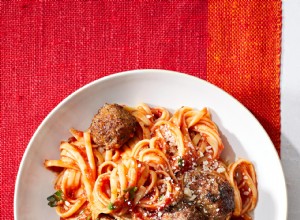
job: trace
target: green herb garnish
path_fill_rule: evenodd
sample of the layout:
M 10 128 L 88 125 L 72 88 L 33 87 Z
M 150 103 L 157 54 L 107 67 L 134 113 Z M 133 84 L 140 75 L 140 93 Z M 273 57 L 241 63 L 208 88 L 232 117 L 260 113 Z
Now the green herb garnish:
M 49 200 L 48 205 L 51 207 L 55 207 L 59 204 L 56 204 L 61 201 L 63 201 L 63 194 L 62 190 L 59 190 L 52 195 L 48 197 L 47 198 L 48 202 Z
M 178 165 L 179 167 L 183 167 L 184 165 L 184 160 L 181 158 L 179 158 L 178 161 Z
M 108 205 L 108 209 L 110 210 L 114 210 L 115 209 L 115 205 L 114 207 L 113 203 L 110 202 Z
M 164 199 L 164 195 L 162 195 L 159 197 L 159 201 L 162 201 Z
M 128 192 L 129 194 L 129 199 L 132 200 L 133 200 L 135 196 L 135 192 L 136 192 L 138 188 L 135 186 L 133 187 L 131 187 L 125 190 L 124 191 L 124 192 Z

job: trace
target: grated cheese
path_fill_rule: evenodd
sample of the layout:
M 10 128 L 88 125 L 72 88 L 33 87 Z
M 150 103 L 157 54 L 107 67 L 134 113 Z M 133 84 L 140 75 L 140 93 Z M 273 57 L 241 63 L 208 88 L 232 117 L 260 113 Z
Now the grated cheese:
M 193 191 L 186 187 L 184 189 L 184 194 L 188 196 L 188 197 L 192 197 L 193 193 Z
M 169 144 L 171 146 L 176 146 L 176 141 L 174 137 L 169 129 L 166 125 L 162 126 L 160 128 L 163 132 L 163 136 Z
M 169 176 L 165 178 L 165 180 L 170 181 L 171 180 L 171 176 L 170 178 Z
M 250 192 L 246 191 L 242 193 L 247 196 L 248 194 L 249 196 Z
M 217 170 L 218 173 L 222 173 L 225 172 L 225 168 L 223 167 L 219 167 Z

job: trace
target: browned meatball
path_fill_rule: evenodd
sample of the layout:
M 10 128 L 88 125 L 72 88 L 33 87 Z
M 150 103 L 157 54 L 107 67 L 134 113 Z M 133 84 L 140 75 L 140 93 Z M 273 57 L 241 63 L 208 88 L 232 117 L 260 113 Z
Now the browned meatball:
M 107 149 L 115 149 L 119 148 L 127 141 L 132 137 L 133 137 L 138 124 L 137 120 L 126 110 L 121 106 L 117 104 L 106 104 L 101 108 L 100 108 L 98 112 L 94 117 L 90 126 L 90 129 L 94 142 L 98 145 Z
M 216 173 L 202 173 L 199 168 L 185 173 L 184 177 L 185 189 L 184 187 L 185 194 L 184 201 L 194 206 L 206 217 L 202 219 L 209 219 L 222 220 L 232 213 L 234 209 L 234 194 L 233 189 L 227 180 Z
M 161 219 L 164 220 L 198 220 L 205 219 L 205 218 L 202 214 L 195 206 L 191 205 L 188 204 L 182 201 L 183 202 L 178 203 L 177 205 L 170 208 L 165 212 L 162 214 Z
M 115 218 L 105 214 L 100 214 L 97 219 L 102 220 L 114 220 Z
M 204 173 L 198 168 L 185 172 L 183 181 L 184 189 L 184 195 L 183 199 L 174 206 L 170 207 L 166 210 L 164 212 L 162 216 L 163 220 L 173 219 L 182 220 L 225 220 L 227 216 L 233 212 L 234 208 L 234 195 L 233 190 L 228 181 L 219 175 L 215 173 Z

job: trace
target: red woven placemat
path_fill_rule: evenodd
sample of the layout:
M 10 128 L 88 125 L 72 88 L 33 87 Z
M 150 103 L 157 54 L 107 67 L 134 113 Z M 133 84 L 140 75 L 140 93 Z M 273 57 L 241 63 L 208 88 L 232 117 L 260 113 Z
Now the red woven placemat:
M 280 152 L 280 90 L 279 86 L 280 76 L 281 26 L 281 1 L 270 1 L 258 0 L 254 1 L 242 0 L 237 1 L 228 0 L 224 1 L 209 1 L 208 14 L 208 24 L 209 40 L 207 58 L 207 80 L 212 83 L 222 88 L 231 94 L 246 106 L 256 117 L 265 128 L 272 140 L 279 154 Z
M 207 80 L 223 88 L 237 98 L 251 110 L 267 130 L 278 150 L 280 141 L 279 65 L 280 51 L 281 2 L 260 0 L 244 1 L 206 1 L 201 1 L 119 1 L 80 1 L 66 3 L 59 1 L 1 1 L 0 6 L 1 27 L 0 32 L 1 41 L 0 68 L 1 98 L 0 167 L 1 171 L 0 184 L 2 191 L 0 195 L 1 211 L 1 219 L 13 219 L 13 191 L 18 167 L 26 146 L 34 132 L 45 116 L 66 96 L 87 83 L 106 75 L 125 70 L 147 68 L 169 69 L 184 72 Z

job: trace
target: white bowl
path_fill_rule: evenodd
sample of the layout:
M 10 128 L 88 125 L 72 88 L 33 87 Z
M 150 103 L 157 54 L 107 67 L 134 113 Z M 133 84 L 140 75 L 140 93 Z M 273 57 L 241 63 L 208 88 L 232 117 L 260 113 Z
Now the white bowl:
M 267 219 L 278 220 L 283 220 L 287 218 L 287 196 L 285 182 L 280 160 L 270 139 L 265 131 L 252 114 L 241 104 L 235 99 L 220 89 L 203 80 L 185 74 L 163 70 L 134 70 L 104 77 L 89 84 L 78 90 L 64 100 L 46 117 L 33 136 L 25 152 L 21 162 L 15 186 L 14 209 L 15 220 L 59 219 L 54 210 L 48 206 L 46 198 L 54 192 L 53 185 L 55 174 L 44 168 L 43 163 L 45 159 L 59 159 L 59 144 L 61 140 L 66 140 L 70 135 L 68 131 L 71 127 L 82 130 L 88 128 L 92 118 L 97 111 L 105 102 L 112 103 L 118 103 L 133 106 L 143 102 L 153 106 L 163 106 L 173 111 L 184 105 L 199 109 L 206 107 L 210 109 L 213 119 L 219 127 L 224 142 L 225 148 L 222 156 L 233 161 L 237 157 L 242 157 L 248 159 L 254 163 L 257 172 L 259 197 L 257 206 L 253 214 L 255 220 L 263 220 Z

